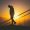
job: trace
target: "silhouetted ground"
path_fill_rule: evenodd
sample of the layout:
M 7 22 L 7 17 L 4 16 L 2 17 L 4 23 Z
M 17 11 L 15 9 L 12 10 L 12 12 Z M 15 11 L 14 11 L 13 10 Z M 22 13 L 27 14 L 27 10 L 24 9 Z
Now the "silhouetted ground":
M 18 26 L 14 25 L 11 25 L 7 26 L 0 26 L 0 30 L 30 30 L 30 27 L 26 26 Z

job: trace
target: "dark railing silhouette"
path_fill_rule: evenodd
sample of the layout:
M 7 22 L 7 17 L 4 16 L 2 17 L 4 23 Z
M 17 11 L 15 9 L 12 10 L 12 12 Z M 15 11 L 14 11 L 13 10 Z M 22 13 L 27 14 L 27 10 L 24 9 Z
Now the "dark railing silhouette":
M 29 13 L 23 16 L 21 17 L 23 17 L 30 14 L 29 10 L 30 12 L 30 9 L 18 15 L 19 16 L 27 12 L 29 12 Z M 7 21 L 12 20 L 10 19 L 4 22 L 9 22 Z

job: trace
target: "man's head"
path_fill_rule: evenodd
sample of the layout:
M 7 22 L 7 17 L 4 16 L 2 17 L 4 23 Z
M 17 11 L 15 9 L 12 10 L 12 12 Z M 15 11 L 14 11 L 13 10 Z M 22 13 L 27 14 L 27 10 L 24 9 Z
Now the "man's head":
M 14 7 L 12 5 L 8 5 L 9 9 L 10 8 Z

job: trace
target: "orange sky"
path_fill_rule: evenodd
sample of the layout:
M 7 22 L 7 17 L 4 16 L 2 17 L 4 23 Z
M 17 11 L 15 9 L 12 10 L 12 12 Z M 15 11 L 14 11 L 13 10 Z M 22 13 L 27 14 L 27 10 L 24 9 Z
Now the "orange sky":
M 7 20 L 7 19 L 10 19 L 10 15 L 9 15 L 9 8 L 8 7 L 9 4 L 13 5 L 15 14 L 14 14 L 14 19 L 16 21 L 16 24 L 23 24 L 25 19 L 29 19 L 29 15 L 22 17 L 25 14 L 18 16 L 20 14 L 26 11 L 29 9 L 29 5 L 24 2 L 18 2 L 18 1 L 16 1 L 12 3 L 8 2 L 7 0 L 6 2 L 2 3 L 2 9 L 1 9 L 2 11 L 1 11 L 1 17 L 5 18 Z M 30 12 L 25 13 L 26 14 Z M 6 2 L 7 2 L 7 3 Z M 15 3 L 15 4 L 14 3 Z

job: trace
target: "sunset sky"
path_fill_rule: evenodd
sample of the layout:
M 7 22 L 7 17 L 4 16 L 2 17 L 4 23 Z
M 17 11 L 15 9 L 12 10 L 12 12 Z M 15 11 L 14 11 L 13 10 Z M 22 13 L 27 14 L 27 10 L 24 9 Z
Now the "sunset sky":
M 14 19 L 18 24 L 23 22 L 24 24 L 24 19 L 29 19 L 29 17 L 30 15 L 29 15 L 22 17 L 24 14 L 23 15 L 17 16 L 20 14 L 28 10 L 29 8 L 30 10 L 30 0 L 0 0 L 0 4 L 1 10 L 0 8 L 1 13 L 0 11 L 0 17 L 2 17 L 6 19 L 10 19 L 10 17 L 8 5 L 12 5 L 14 7 L 14 11 L 15 15 L 14 13 Z M 30 11 L 26 13 L 25 14 L 27 14 L 30 12 Z

